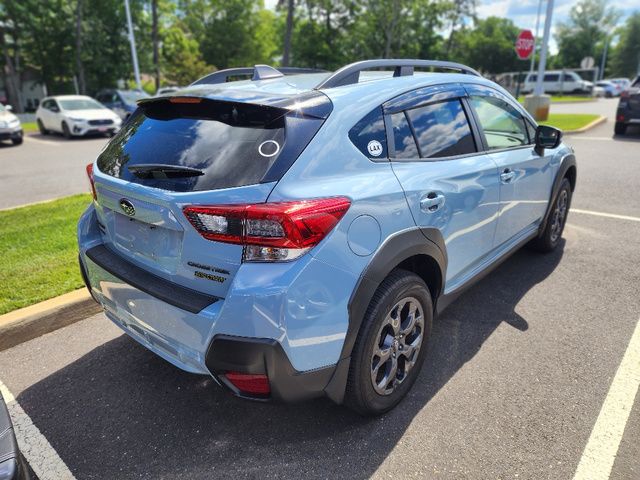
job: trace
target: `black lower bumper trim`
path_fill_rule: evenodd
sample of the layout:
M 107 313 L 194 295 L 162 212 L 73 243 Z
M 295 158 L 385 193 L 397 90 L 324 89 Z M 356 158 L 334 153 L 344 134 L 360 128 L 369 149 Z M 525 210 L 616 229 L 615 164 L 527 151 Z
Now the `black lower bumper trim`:
M 127 261 L 117 254 L 111 251 L 103 245 L 99 245 L 86 250 L 86 255 L 90 260 L 101 268 L 128 284 L 171 305 L 193 313 L 197 313 L 220 299 L 218 297 L 201 293 L 174 283 L 150 273 L 143 269 Z
M 271 399 L 286 402 L 300 401 L 323 396 L 325 388 L 331 379 L 335 370 L 335 366 L 323 368 L 306 372 L 300 372 L 294 369 L 280 343 L 272 339 L 251 338 L 223 335 L 216 335 L 210 345 L 206 357 L 206 366 L 213 375 L 236 395 L 247 398 L 252 398 L 239 391 L 224 378 L 224 373 L 230 371 L 253 374 L 264 374 L 268 375 L 271 392 Z

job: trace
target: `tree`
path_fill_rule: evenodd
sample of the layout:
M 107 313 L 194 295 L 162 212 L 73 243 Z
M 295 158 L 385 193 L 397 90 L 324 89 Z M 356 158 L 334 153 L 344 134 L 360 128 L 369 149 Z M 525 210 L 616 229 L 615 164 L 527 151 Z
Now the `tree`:
M 458 37 L 458 45 L 453 56 L 457 59 L 481 71 L 494 74 L 510 71 L 516 71 L 527 68 L 529 63 L 518 59 L 514 48 L 515 42 L 520 30 L 511 20 L 497 17 L 490 17 L 486 19 L 477 21 L 474 29 L 460 31 Z
M 571 8 L 568 21 L 557 25 L 558 59 L 563 67 L 578 67 L 582 59 L 587 56 L 598 58 L 602 50 L 607 35 L 614 27 L 620 16 L 619 12 L 615 9 L 607 6 L 607 0 L 582 0 Z
M 626 77 L 633 77 L 640 74 L 640 10 L 629 16 L 625 24 L 620 30 L 620 36 L 618 44 L 613 53 L 613 71 L 614 75 Z
M 289 66 L 290 64 L 291 40 L 293 29 L 295 6 L 294 0 L 279 0 L 278 5 L 281 8 L 283 8 L 286 1 L 286 22 L 284 39 L 283 46 L 282 66 Z
M 153 58 L 153 62 L 155 82 L 155 86 L 156 92 L 160 87 L 160 76 L 159 53 L 159 46 L 158 23 L 158 0 L 151 0 L 152 20 L 152 38 Z
M 163 36 L 162 57 L 165 78 L 171 83 L 182 86 L 189 84 L 206 74 L 212 72 L 214 68 L 206 64 L 202 58 L 199 50 L 197 41 L 189 36 L 179 24 L 170 27 Z
M 450 8 L 446 16 L 450 23 L 450 29 L 451 28 L 444 52 L 445 56 L 449 56 L 454 45 L 454 36 L 459 25 L 467 18 L 475 19 L 475 13 L 477 5 L 477 0 L 452 0 L 452 8 Z

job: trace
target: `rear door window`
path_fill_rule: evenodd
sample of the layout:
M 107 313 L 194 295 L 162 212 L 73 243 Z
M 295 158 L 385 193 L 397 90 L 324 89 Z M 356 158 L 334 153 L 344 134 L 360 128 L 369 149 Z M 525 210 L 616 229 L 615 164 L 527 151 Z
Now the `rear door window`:
M 476 152 L 476 147 L 468 121 L 459 99 L 436 103 L 413 109 L 406 112 L 412 125 L 422 158 L 436 158 L 461 155 Z
M 394 148 L 395 152 L 394 157 L 399 159 L 406 158 L 418 158 L 419 154 L 413 133 L 405 112 L 399 112 L 391 115 L 393 136 L 394 140 Z

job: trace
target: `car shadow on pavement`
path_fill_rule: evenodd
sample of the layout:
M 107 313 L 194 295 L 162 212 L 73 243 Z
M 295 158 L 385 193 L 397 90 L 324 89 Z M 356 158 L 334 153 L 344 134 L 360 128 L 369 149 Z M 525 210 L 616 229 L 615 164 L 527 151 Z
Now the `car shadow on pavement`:
M 17 400 L 78 478 L 268 478 L 369 478 L 391 452 L 416 416 L 463 365 L 472 359 L 502 321 L 526 335 L 529 323 L 514 311 L 522 296 L 552 273 L 562 258 L 564 243 L 553 254 L 541 255 L 525 250 L 520 251 L 456 301 L 434 324 L 433 336 L 425 365 L 409 396 L 394 410 L 379 418 L 364 418 L 325 399 L 292 405 L 258 403 L 237 399 L 226 393 L 209 378 L 182 372 L 123 335 L 100 346 L 21 393 Z M 433 436 L 444 430 L 435 426 L 425 429 L 424 435 Z

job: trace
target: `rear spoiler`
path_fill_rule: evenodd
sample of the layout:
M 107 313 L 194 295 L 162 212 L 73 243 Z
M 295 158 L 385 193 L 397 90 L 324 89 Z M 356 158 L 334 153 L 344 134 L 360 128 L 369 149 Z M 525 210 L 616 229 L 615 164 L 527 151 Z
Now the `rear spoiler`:
M 231 109 L 235 106 L 240 109 L 253 109 L 267 115 L 273 119 L 291 113 L 300 117 L 311 117 L 325 120 L 334 108 L 328 96 L 318 91 L 310 91 L 295 95 L 280 95 L 229 89 L 220 90 L 213 88 L 197 88 L 192 91 L 184 90 L 177 92 L 173 95 L 140 99 L 137 103 L 147 116 L 166 119 L 175 118 L 207 118 L 207 110 L 211 111 L 214 106 Z

